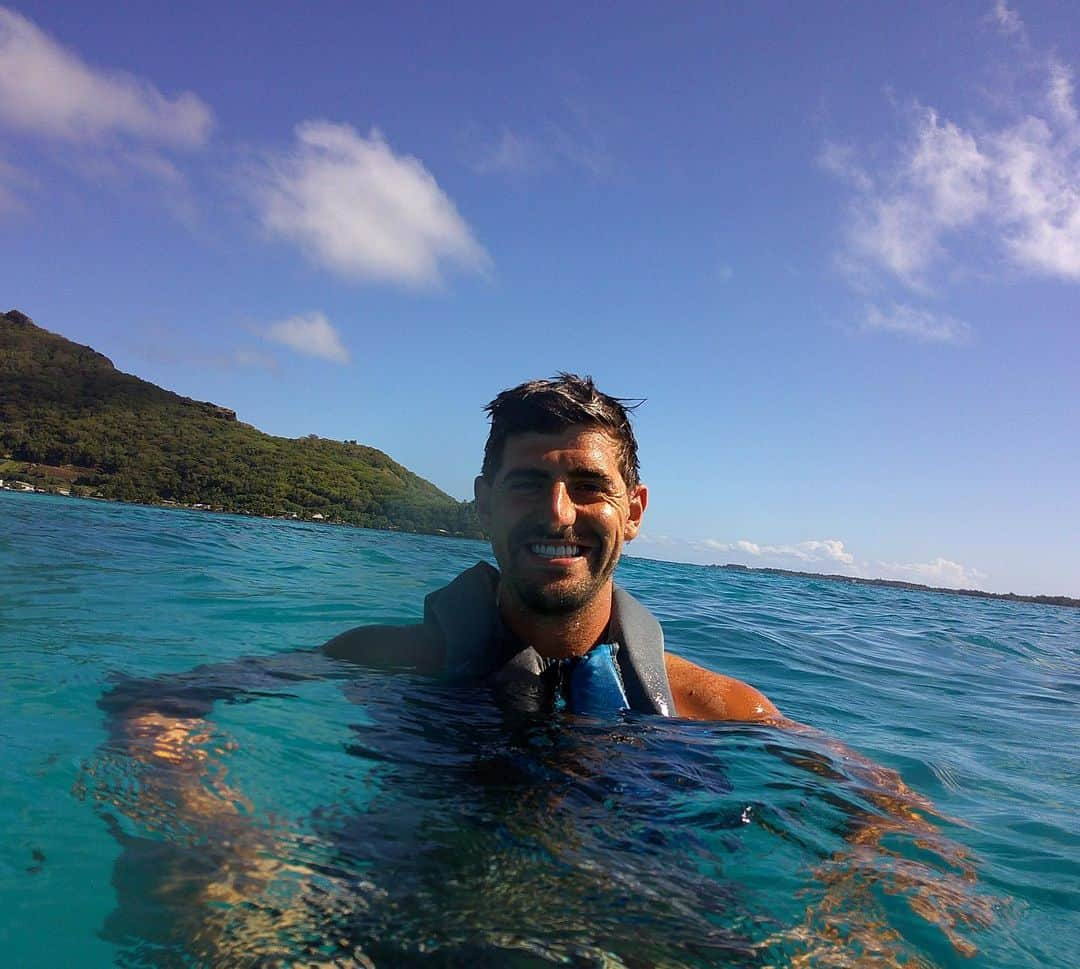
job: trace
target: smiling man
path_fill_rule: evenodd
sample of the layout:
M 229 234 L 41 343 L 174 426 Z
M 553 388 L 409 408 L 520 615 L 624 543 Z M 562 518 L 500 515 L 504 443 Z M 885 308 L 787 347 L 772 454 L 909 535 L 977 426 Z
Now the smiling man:
M 565 705 L 577 713 L 627 709 L 693 718 L 727 720 L 778 720 L 780 714 L 766 697 L 745 683 L 704 669 L 664 651 L 662 630 L 648 611 L 612 580 L 624 543 L 637 536 L 648 502 L 648 489 L 639 479 L 637 445 L 626 406 L 598 390 L 591 379 L 563 373 L 555 379 L 531 381 L 500 393 L 486 408 L 492 420 L 481 474 L 474 482 L 478 513 L 490 537 L 499 569 L 480 563 L 426 599 L 424 623 L 414 626 L 365 626 L 346 632 L 322 648 L 333 658 L 409 669 L 454 679 L 490 680 L 529 704 Z

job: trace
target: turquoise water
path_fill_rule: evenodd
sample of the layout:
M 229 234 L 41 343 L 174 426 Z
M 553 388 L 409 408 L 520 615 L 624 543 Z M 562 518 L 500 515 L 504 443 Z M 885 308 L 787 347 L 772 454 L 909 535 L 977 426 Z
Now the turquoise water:
M 1068 610 L 626 559 L 619 579 L 661 618 L 671 650 L 760 686 L 788 716 L 820 729 L 902 776 L 942 817 L 887 794 L 890 786 L 820 735 L 642 717 L 531 719 L 501 711 L 483 690 L 445 687 L 408 676 L 293 664 L 288 673 L 216 666 L 181 683 L 247 687 L 216 706 L 176 766 L 110 738 L 98 698 L 130 680 L 178 675 L 196 666 L 307 649 L 356 623 L 415 621 L 423 595 L 487 553 L 480 543 L 0 492 L 0 945 L 4 966 L 355 964 L 650 966 L 744 965 L 1075 966 L 1080 952 L 1080 854 L 1077 726 L 1080 703 L 1080 613 Z

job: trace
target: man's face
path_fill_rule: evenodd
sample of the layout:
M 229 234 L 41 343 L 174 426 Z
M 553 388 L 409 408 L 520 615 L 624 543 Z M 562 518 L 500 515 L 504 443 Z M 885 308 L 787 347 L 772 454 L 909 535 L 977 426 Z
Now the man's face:
M 518 602 L 545 616 L 571 614 L 591 604 L 609 584 L 623 545 L 637 535 L 647 500 L 647 489 L 641 484 L 629 490 L 619 469 L 617 443 L 604 432 L 586 427 L 573 427 L 560 432 L 518 434 L 507 438 L 501 464 L 493 479 L 476 478 L 477 512 L 490 534 L 504 584 Z

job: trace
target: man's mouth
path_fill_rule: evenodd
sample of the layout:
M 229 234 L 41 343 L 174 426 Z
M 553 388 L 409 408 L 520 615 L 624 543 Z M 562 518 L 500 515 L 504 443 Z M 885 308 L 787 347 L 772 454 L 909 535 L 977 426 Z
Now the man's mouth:
M 542 558 L 553 559 L 573 558 L 581 555 L 583 550 L 582 546 L 574 544 L 532 543 L 527 546 L 532 553 Z

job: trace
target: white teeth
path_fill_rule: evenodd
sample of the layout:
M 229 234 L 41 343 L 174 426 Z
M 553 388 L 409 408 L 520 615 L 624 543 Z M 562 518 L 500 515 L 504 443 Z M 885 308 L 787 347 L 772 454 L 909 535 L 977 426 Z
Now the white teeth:
M 575 557 L 580 554 L 580 547 L 576 545 L 532 544 L 529 547 L 534 554 L 547 558 L 560 558 Z

